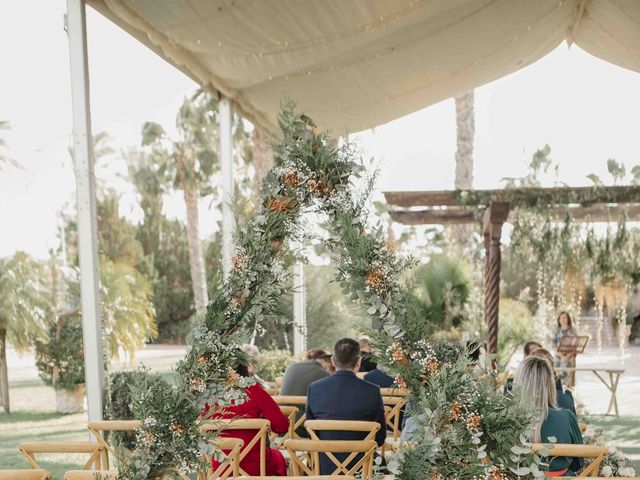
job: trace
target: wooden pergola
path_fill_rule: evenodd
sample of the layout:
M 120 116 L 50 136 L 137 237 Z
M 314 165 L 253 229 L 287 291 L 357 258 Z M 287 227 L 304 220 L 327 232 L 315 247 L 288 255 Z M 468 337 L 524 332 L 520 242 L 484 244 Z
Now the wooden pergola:
M 442 225 L 463 224 L 479 224 L 484 237 L 485 255 L 484 281 L 485 319 L 488 334 L 486 351 L 490 354 L 497 354 L 499 311 L 501 258 L 501 237 L 503 224 L 513 219 L 523 210 L 534 208 L 543 208 L 552 216 L 562 220 L 568 216 L 579 222 L 607 222 L 627 218 L 640 218 L 640 186 L 618 186 L 606 187 L 595 187 L 557 188 L 526 188 L 491 190 L 479 190 L 384 192 L 392 221 L 408 225 L 438 224 Z

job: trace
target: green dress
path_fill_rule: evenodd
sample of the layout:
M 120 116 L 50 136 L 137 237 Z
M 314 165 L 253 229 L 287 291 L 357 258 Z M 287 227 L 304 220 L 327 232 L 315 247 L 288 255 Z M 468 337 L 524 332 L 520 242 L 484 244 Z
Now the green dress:
M 575 414 L 568 410 L 560 408 L 556 409 L 550 408 L 546 419 L 542 425 L 541 430 L 541 435 L 542 443 L 573 444 L 583 444 L 583 440 Z M 556 457 L 550 462 L 549 471 L 557 471 L 569 468 L 572 472 L 576 473 L 580 471 L 583 464 L 583 460 L 579 458 L 561 457 Z M 555 437 L 556 442 L 550 442 L 549 437 Z

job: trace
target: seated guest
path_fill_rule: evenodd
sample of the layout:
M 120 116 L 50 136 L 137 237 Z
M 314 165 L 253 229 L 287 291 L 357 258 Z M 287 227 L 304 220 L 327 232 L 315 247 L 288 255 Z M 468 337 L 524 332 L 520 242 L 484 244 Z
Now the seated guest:
M 246 398 L 242 404 L 226 407 L 222 410 L 207 417 L 213 419 L 219 418 L 228 419 L 237 418 L 260 419 L 266 419 L 270 421 L 272 431 L 279 434 L 287 432 L 289 425 L 289 420 L 282 412 L 280 408 L 266 391 L 256 382 L 251 386 L 244 389 Z M 271 476 L 287 476 L 287 464 L 282 454 L 278 449 L 267 448 L 266 455 L 266 475 Z M 239 464 L 251 476 L 260 476 L 260 445 L 258 441 Z M 246 446 L 258 431 L 254 430 L 229 430 L 219 433 L 223 437 L 241 438 Z M 240 375 L 246 377 L 250 376 L 247 365 L 239 365 L 235 371 Z M 212 458 L 212 466 L 214 470 L 221 464 Z M 207 416 L 211 408 L 207 404 L 203 416 Z
M 373 350 L 370 339 L 366 337 L 361 337 L 359 341 L 361 360 L 359 372 L 368 372 L 376 368 L 377 364 L 373 360 Z
M 342 338 L 335 344 L 332 362 L 336 369 L 335 374 L 311 384 L 307 393 L 306 416 L 307 420 L 347 420 L 370 421 L 378 422 L 380 426 L 375 439 L 379 447 L 384 444 L 386 436 L 386 422 L 383 402 L 379 387 L 360 379 L 356 375 L 360 368 L 360 349 L 358 341 L 348 338 Z M 361 440 L 366 436 L 366 432 L 332 431 L 319 432 L 320 439 L 327 440 Z M 322 475 L 331 474 L 335 468 L 334 463 L 324 455 L 320 455 L 320 470 Z M 344 460 L 348 454 L 334 454 L 340 460 Z
M 323 350 L 319 349 L 309 350 L 306 360 L 288 366 L 284 374 L 282 383 L 280 390 L 279 395 L 306 396 L 309 385 L 315 381 L 327 377 L 329 374 L 321 365 L 317 360 L 327 353 Z
M 552 368 L 548 361 L 540 357 L 531 355 L 524 359 L 518 368 L 514 384 L 515 388 L 519 388 L 522 402 L 535 409 L 538 414 L 534 424 L 534 436 L 533 441 L 537 443 L 551 443 L 550 437 L 555 437 L 555 443 L 562 444 L 582 444 L 583 442 L 576 416 L 571 411 L 557 407 L 556 391 Z M 583 463 L 582 458 L 554 457 L 550 462 L 548 476 L 573 476 L 581 470 Z
M 372 370 L 371 370 L 365 374 L 363 378 L 364 380 L 374 384 L 381 388 L 389 388 L 393 387 L 395 382 L 394 378 L 389 375 L 383 371 L 384 370 L 377 366 Z
M 248 364 L 247 368 L 250 376 L 254 377 L 259 384 L 264 388 L 268 390 L 272 387 L 268 382 L 261 378 L 257 374 L 258 368 L 258 364 L 261 358 L 260 350 L 257 346 L 250 344 L 242 344 L 242 350 L 248 355 L 252 362 Z
M 317 359 L 318 362 L 327 373 L 332 374 L 335 372 L 335 368 L 333 365 L 331 361 L 331 354 L 325 354 L 323 355 Z
M 528 356 L 536 350 L 542 348 L 543 348 L 541 344 L 535 341 L 530 341 L 524 344 L 524 356 L 526 357 Z
M 571 390 L 562 384 L 556 373 L 554 366 L 554 359 L 552 354 L 546 349 L 541 348 L 534 351 L 531 355 L 542 358 L 548 361 L 548 362 L 552 368 L 556 389 L 557 403 L 559 407 L 572 411 L 576 415 L 577 415 L 573 396 Z

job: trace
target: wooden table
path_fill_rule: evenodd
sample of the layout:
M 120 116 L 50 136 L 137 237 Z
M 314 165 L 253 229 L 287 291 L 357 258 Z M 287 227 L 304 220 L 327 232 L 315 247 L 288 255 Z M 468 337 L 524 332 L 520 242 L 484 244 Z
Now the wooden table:
M 587 368 L 589 367 L 581 368 L 577 368 L 556 368 L 557 371 L 568 371 L 572 373 L 583 371 L 590 371 L 605 385 L 610 392 L 610 400 L 606 415 L 612 414 L 616 416 L 619 416 L 618 404 L 616 395 L 620 377 L 625 371 L 624 369 Z M 608 383 L 605 376 L 602 375 L 608 375 Z

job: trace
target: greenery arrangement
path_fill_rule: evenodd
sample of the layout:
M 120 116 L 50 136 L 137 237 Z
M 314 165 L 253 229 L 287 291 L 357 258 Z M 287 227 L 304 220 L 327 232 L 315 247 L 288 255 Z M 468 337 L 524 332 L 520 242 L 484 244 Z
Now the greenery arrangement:
M 261 352 L 257 375 L 264 380 L 272 382 L 275 381 L 276 377 L 282 376 L 287 366 L 293 363 L 294 359 L 289 350 L 267 350 Z
M 531 475 L 540 476 L 535 459 L 522 445 L 530 418 L 514 396 L 497 396 L 497 380 L 489 374 L 474 373 L 467 367 L 463 348 L 445 344 L 431 345 L 424 340 L 428 322 L 423 316 L 420 301 L 399 278 L 413 262 L 398 257 L 389 249 L 380 226 L 367 225 L 367 201 L 374 179 L 358 180 L 363 168 L 352 145 L 331 143 L 325 134 L 319 133 L 310 118 L 295 113 L 292 104 L 286 104 L 279 119 L 283 139 L 274 146 L 275 166 L 264 178 L 261 204 L 239 232 L 229 278 L 217 288 L 207 307 L 206 318 L 194 329 L 186 358 L 177 365 L 178 378 L 175 386 L 143 376 L 133 390 L 132 413 L 143 421 L 132 454 L 120 472 L 121 478 L 143 480 L 165 475 L 188 474 L 202 467 L 201 451 L 206 448 L 206 438 L 198 430 L 199 417 L 205 406 L 221 407 L 243 399 L 242 388 L 252 381 L 240 377 L 232 370 L 244 356 L 238 347 L 254 328 L 273 313 L 279 297 L 288 290 L 287 273 L 283 266 L 287 253 L 285 241 L 304 235 L 302 215 L 310 212 L 324 217 L 329 235 L 326 243 L 336 260 L 340 285 L 345 295 L 365 308 L 370 318 L 383 326 L 379 331 L 373 331 L 377 345 L 386 354 L 377 359 L 397 373 L 396 382 L 411 389 L 413 400 L 431 398 L 440 400 L 426 420 L 419 440 L 403 454 L 400 464 L 402 478 L 439 477 L 441 468 L 452 478 L 464 478 L 456 473 L 459 469 L 497 480 Z M 426 451 L 414 449 L 429 445 L 451 447 Z

